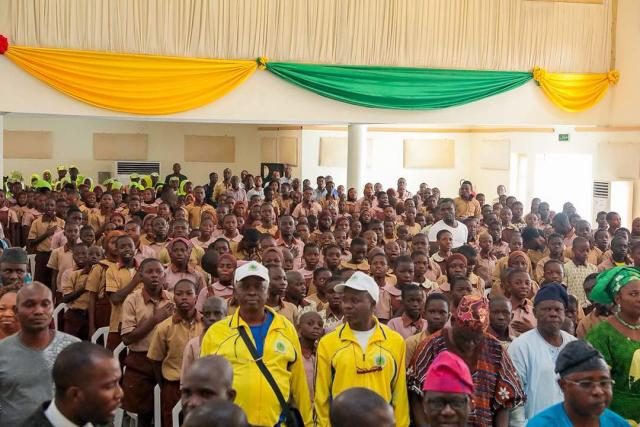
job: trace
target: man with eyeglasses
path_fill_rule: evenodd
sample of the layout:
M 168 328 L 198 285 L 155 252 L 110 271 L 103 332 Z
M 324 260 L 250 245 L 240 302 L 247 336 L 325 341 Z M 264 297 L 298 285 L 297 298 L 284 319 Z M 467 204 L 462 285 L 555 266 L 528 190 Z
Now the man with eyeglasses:
M 405 345 L 402 336 L 379 322 L 373 313 L 379 297 L 379 288 L 373 278 L 362 272 L 355 272 L 345 283 L 334 286 L 335 291 L 343 293 L 343 311 L 345 324 L 324 336 L 318 344 L 315 390 L 315 420 L 318 427 L 330 427 L 329 413 L 331 401 L 345 390 L 354 387 L 361 387 L 374 391 L 393 407 L 397 427 L 405 427 L 409 425 L 409 411 L 405 369 Z
M 568 343 L 560 353 L 556 362 L 555 369 L 559 376 L 558 384 L 564 395 L 564 401 L 550 407 L 529 420 L 528 427 L 545 427 L 553 425 L 559 427 L 586 426 L 615 427 L 629 426 L 628 422 L 620 416 L 607 408 L 611 402 L 612 396 L 612 381 L 609 368 L 602 354 L 588 343 L 581 340 Z
M 443 351 L 437 356 L 427 371 L 422 389 L 423 390 L 422 405 L 429 427 L 452 426 L 467 427 L 469 415 L 472 410 L 472 397 L 474 393 L 474 383 L 469 368 L 462 358 L 449 351 Z
M 508 348 L 508 352 L 522 382 L 527 398 L 524 408 L 526 420 L 530 419 L 543 410 L 563 400 L 563 394 L 556 380 L 555 367 L 558 356 L 568 343 L 577 339 L 561 329 L 569 302 L 568 295 L 563 285 L 556 283 L 544 285 L 537 293 L 534 300 L 534 314 L 537 321 L 537 327 L 517 337 Z

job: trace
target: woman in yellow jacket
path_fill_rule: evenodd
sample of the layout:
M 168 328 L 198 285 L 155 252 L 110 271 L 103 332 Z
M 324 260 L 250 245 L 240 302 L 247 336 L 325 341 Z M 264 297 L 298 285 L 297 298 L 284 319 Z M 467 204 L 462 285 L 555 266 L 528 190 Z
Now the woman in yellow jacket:
M 309 427 L 313 425 L 310 397 L 305 374 L 301 349 L 295 328 L 288 320 L 265 305 L 269 280 L 269 273 L 266 267 L 252 260 L 235 270 L 235 298 L 239 305 L 234 314 L 212 325 L 204 336 L 201 347 L 201 356 L 220 355 L 227 359 L 233 367 L 233 388 L 238 392 L 234 402 L 243 409 L 251 425 L 262 426 L 276 426 L 284 425 L 283 412 L 275 393 L 265 378 L 251 354 L 241 335 L 241 328 L 245 331 L 260 358 L 274 379 L 285 400 L 292 403 L 300 412 L 305 426 Z
M 314 404 L 316 425 L 320 427 L 330 427 L 329 414 L 331 400 L 346 389 L 354 387 L 364 387 L 377 393 L 393 406 L 397 427 L 405 427 L 409 425 L 409 409 L 405 370 L 405 344 L 403 338 L 398 333 L 379 323 L 373 314 L 379 295 L 379 289 L 373 278 L 361 272 L 355 272 L 346 283 L 336 286 L 336 290 L 344 290 L 343 303 L 344 319 L 347 323 L 326 335 L 320 341 L 318 346 Z

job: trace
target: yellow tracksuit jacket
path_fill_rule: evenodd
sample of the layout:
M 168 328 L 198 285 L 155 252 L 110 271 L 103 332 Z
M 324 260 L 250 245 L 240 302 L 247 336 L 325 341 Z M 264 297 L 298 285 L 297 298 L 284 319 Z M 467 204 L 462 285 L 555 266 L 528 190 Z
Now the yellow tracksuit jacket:
M 275 426 L 282 411 L 275 394 L 254 361 L 248 349 L 239 334 L 238 328 L 245 327 L 249 336 L 253 340 L 250 328 L 240 316 L 238 309 L 234 314 L 212 325 L 204 336 L 201 347 L 201 356 L 218 355 L 225 357 L 233 366 L 233 386 L 237 392 L 236 402 L 245 412 L 250 424 L 258 426 Z M 311 402 L 305 374 L 300 344 L 294 326 L 285 318 L 268 307 L 264 307 L 275 316 L 266 335 L 262 360 L 274 378 L 285 398 L 291 401 L 300 411 L 306 426 L 312 426 L 312 417 Z
M 397 427 L 405 427 L 409 425 L 409 405 L 406 384 L 405 359 L 405 344 L 401 335 L 376 321 L 376 327 L 364 353 L 349 325 L 345 324 L 321 338 L 318 346 L 314 404 L 316 425 L 320 427 L 330 427 L 329 410 L 332 398 L 348 388 L 357 387 L 364 387 L 376 392 L 393 406 Z

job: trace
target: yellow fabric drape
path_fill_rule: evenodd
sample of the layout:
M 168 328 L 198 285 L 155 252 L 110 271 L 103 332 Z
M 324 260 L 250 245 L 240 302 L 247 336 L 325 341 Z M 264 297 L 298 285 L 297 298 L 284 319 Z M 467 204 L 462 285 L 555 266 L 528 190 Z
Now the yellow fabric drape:
M 607 73 L 587 74 L 550 73 L 540 68 L 536 67 L 533 72 L 533 76 L 545 94 L 553 103 L 564 111 L 573 112 L 579 112 L 584 111 L 592 107 L 600 101 L 605 95 L 610 85 L 618 83 L 619 77 L 619 72 L 614 70 Z
M 245 60 L 222 60 L 111 53 L 16 46 L 10 46 L 4 55 L 26 71 L 56 89 L 72 97 L 95 106 L 111 110 L 136 114 L 155 115 L 176 113 L 197 108 L 223 96 L 239 85 L 257 69 L 257 61 Z

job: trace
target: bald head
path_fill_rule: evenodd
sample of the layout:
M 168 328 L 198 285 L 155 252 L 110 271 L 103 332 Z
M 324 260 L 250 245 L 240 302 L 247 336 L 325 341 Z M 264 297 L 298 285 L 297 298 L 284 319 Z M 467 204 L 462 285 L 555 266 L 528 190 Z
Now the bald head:
M 330 419 L 332 427 L 349 427 L 359 425 L 364 426 L 395 427 L 395 419 L 393 409 L 380 395 L 366 388 L 356 387 L 347 390 L 338 395 L 332 403 L 330 411 Z
M 233 401 L 237 392 L 232 388 L 233 378 L 233 370 L 231 364 L 223 357 L 214 355 L 201 358 L 196 360 L 191 366 L 185 374 L 182 380 L 182 403 L 185 416 L 193 409 L 209 401 L 222 400 L 226 400 Z
M 183 427 L 249 427 L 246 415 L 240 407 L 232 402 L 226 401 L 211 401 L 193 409 L 185 418 Z
M 16 304 L 19 305 L 21 301 L 29 298 L 34 295 L 38 295 L 43 294 L 47 295 L 52 302 L 52 293 L 50 289 L 42 283 L 38 282 L 33 282 L 24 286 L 18 291 Z

